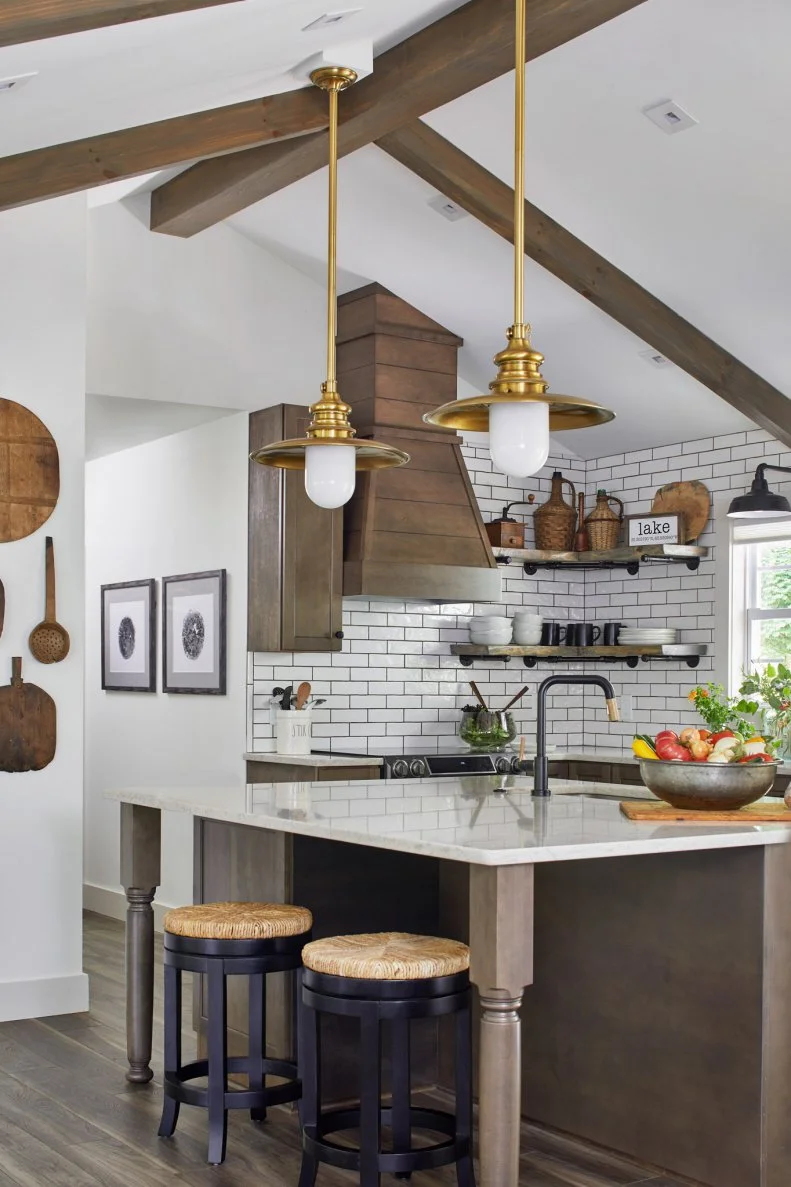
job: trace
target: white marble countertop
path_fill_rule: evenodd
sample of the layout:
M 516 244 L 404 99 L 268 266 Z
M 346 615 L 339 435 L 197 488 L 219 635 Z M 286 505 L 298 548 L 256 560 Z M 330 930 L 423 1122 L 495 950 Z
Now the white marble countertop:
M 287 765 L 306 766 L 316 768 L 330 768 L 334 767 L 345 768 L 383 766 L 383 757 L 369 756 L 363 756 L 335 755 L 323 753 L 311 753 L 307 755 L 285 755 L 272 752 L 247 752 L 243 755 L 244 761 L 255 762 L 263 762 Z
M 621 814 L 618 799 L 653 798 L 643 789 L 577 781 L 550 780 L 553 796 L 545 800 L 533 799 L 529 777 L 479 777 L 391 781 L 330 781 L 318 783 L 289 782 L 218 788 L 133 788 L 106 792 L 109 799 L 244 825 L 484 865 L 509 865 L 786 843 L 791 842 L 791 827 L 783 824 L 722 824 L 718 825 L 630 822 Z M 504 784 L 508 794 L 494 792 Z

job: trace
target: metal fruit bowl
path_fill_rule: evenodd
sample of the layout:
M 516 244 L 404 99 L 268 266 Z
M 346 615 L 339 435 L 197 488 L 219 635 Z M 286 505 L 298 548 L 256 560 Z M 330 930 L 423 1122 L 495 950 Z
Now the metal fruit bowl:
M 701 762 L 689 762 L 640 759 L 639 764 L 643 783 L 655 795 L 675 808 L 708 811 L 737 809 L 758 800 L 772 789 L 777 773 L 777 763 L 718 764 Z

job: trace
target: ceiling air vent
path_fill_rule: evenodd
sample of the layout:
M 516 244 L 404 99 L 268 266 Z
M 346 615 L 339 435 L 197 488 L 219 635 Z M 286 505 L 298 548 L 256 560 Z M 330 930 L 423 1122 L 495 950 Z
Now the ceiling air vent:
M 359 7 L 345 10 L 338 10 L 326 13 L 322 15 L 303 27 L 302 32 L 330 26 L 335 26 L 363 10 Z
M 698 121 L 689 113 L 678 104 L 671 100 L 668 100 L 643 108 L 643 114 L 665 133 L 674 134 L 688 129 L 697 125 Z
M 0 94 L 19 89 L 30 81 L 34 77 L 36 76 L 37 72 L 33 72 L 22 75 L 0 79 Z
M 657 368 L 664 368 L 672 365 L 671 361 L 659 352 L 650 349 L 638 352 L 641 358 L 651 365 Z
M 459 205 L 447 198 L 442 194 L 438 193 L 428 201 L 428 205 L 449 221 L 453 222 L 458 221 L 468 216 L 467 212 Z

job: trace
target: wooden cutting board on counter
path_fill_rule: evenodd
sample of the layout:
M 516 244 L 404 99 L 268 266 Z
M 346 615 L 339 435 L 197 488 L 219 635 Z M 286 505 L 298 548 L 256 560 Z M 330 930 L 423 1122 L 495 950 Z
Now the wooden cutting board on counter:
M 669 822 L 694 821 L 698 823 L 750 823 L 775 822 L 791 824 L 791 812 L 781 799 L 771 803 L 763 800 L 736 810 L 707 811 L 674 808 L 665 802 L 623 801 L 620 805 L 621 811 L 628 819 L 636 821 Z

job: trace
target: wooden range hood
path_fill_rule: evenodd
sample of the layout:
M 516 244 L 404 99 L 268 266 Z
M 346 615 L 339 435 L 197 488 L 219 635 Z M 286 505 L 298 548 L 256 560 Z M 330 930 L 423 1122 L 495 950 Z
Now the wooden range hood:
M 457 352 L 463 341 L 378 284 L 367 285 L 338 299 L 338 374 L 340 391 L 353 410 L 352 419 L 359 437 L 376 437 L 411 454 L 408 466 L 359 474 L 355 494 L 344 514 L 344 596 L 364 598 L 390 598 L 444 602 L 499 601 L 503 585 L 486 533 L 461 451 L 459 434 L 426 426 L 421 416 L 443 402 L 457 397 Z

